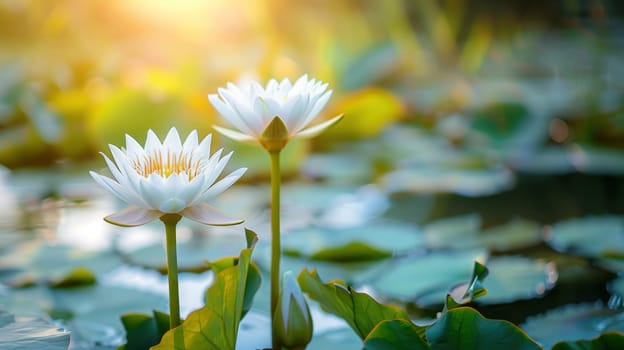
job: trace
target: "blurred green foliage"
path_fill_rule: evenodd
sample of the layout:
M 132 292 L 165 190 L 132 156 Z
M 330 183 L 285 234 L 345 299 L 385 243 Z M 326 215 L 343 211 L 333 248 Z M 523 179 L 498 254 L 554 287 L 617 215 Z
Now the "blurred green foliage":
M 224 123 L 205 98 L 229 81 L 251 76 L 262 81 L 272 77 L 293 79 L 305 72 L 329 83 L 335 94 L 324 112 L 326 118 L 344 112 L 345 120 L 310 145 L 299 147 L 288 169 L 296 172 L 309 149 L 328 151 L 341 141 L 352 142 L 376 137 L 391 125 L 415 124 L 461 145 L 462 136 L 439 127 L 450 115 L 458 115 L 467 129 L 493 140 L 488 146 L 495 148 L 511 139 L 532 139 L 531 149 L 551 144 L 567 146 L 579 143 L 621 149 L 624 144 L 624 87 L 618 82 L 624 73 L 618 62 L 624 52 L 624 47 L 616 37 L 620 30 L 616 21 L 624 11 L 617 1 L 571 1 L 544 3 L 537 1 L 516 1 L 506 2 L 466 0 L 426 1 L 348 1 L 310 0 L 297 2 L 244 0 L 230 1 L 130 1 L 62 0 L 52 2 L 26 1 L 0 1 L 0 163 L 11 168 L 90 160 L 109 143 L 123 145 L 124 133 L 140 138 L 149 127 L 160 134 L 174 124 L 182 132 L 197 128 L 202 135 L 212 131 L 211 125 Z M 227 147 L 243 154 L 245 161 L 260 158 L 241 145 L 226 143 Z M 266 176 L 260 168 L 251 174 Z M 216 137 L 215 145 L 224 141 Z

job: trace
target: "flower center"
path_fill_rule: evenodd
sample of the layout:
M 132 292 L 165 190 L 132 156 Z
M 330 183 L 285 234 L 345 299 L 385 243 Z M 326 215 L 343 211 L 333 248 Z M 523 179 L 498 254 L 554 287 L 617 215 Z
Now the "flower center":
M 190 182 L 195 177 L 201 172 L 201 162 L 193 159 L 192 154 L 178 153 L 174 153 L 170 151 L 165 152 L 157 151 L 150 154 L 146 154 L 144 158 L 134 160 L 132 163 L 133 168 L 142 176 L 147 177 L 152 174 L 157 174 L 164 178 L 167 178 L 174 174 L 185 174 Z

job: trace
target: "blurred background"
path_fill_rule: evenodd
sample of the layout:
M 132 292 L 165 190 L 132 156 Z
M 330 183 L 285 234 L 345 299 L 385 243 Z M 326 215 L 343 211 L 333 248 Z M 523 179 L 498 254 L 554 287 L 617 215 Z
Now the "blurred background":
M 314 140 L 291 142 L 284 153 L 284 231 L 293 239 L 285 239 L 286 267 L 325 264 L 327 279 L 342 278 L 376 292 L 378 297 L 410 306 L 414 315 L 434 316 L 449 285 L 470 276 L 471 261 L 477 256 L 501 256 L 499 276 L 509 276 L 491 284 L 493 298 L 484 300 L 480 312 L 518 323 L 554 307 L 599 300 L 612 308 L 595 307 L 601 317 L 615 317 L 615 328 L 624 329 L 620 310 L 624 281 L 621 277 L 624 239 L 624 3 L 614 0 L 497 1 L 493 0 L 343 0 L 258 0 L 109 0 L 0 0 L 0 155 L 3 209 L 0 218 L 5 238 L 0 249 L 0 281 L 11 288 L 36 285 L 38 289 L 0 289 L 0 308 L 65 320 L 85 344 L 118 344 L 121 331 L 117 318 L 125 306 L 117 304 L 106 320 L 83 315 L 57 291 L 48 291 L 52 266 L 61 279 L 71 266 L 86 265 L 107 288 L 134 287 L 145 271 L 131 267 L 162 268 L 160 243 L 138 253 L 134 249 L 147 241 L 103 224 L 100 219 L 122 205 L 94 187 L 86 170 L 105 168 L 99 152 L 108 152 L 107 144 L 123 145 L 126 132 L 142 142 L 149 128 L 162 136 L 173 125 L 183 134 L 197 128 L 202 136 L 212 131 L 212 124 L 227 126 L 206 99 L 221 86 L 244 79 L 296 78 L 306 73 L 329 84 L 334 93 L 321 118 L 345 114 L 342 122 Z M 268 159 L 259 147 L 237 144 L 215 134 L 214 145 L 235 151 L 230 167 L 251 167 L 241 183 L 224 195 L 219 205 L 242 216 L 264 238 L 268 220 Z M 208 229 L 190 226 L 186 232 L 188 246 L 181 248 L 189 271 L 205 271 L 200 262 L 225 251 L 234 255 L 244 245 L 242 235 L 224 251 L 220 238 L 205 241 L 202 251 L 193 251 Z M 343 263 L 372 261 L 408 267 L 391 281 L 375 283 L 371 270 L 343 270 Z M 559 323 L 574 311 L 595 317 L 594 305 L 554 314 Z M 451 278 L 432 286 L 412 285 L 404 281 L 425 281 L 441 274 Z M 458 267 L 418 272 L 417 266 L 446 266 L 445 261 L 466 261 Z M 105 255 L 76 261 L 75 247 Z M 524 326 L 533 337 L 545 328 L 540 323 Z M 540 339 L 546 344 L 563 338 L 547 338 L 556 331 L 546 330 Z M 125 270 L 102 276 L 112 266 L 125 266 Z M 362 252 L 349 244 L 355 241 L 369 244 Z M 113 331 L 92 326 L 90 322 L 113 325 Z M 24 300 L 48 300 L 34 307 Z M 451 250 L 465 258 L 444 257 Z M 128 308 L 137 304 L 128 296 Z M 161 235 L 157 226 L 151 238 Z
M 329 83 L 335 94 L 325 116 L 346 113 L 345 123 L 314 145 L 328 147 L 341 142 L 373 138 L 394 125 L 418 126 L 449 139 L 454 144 L 486 145 L 510 158 L 510 165 L 521 169 L 550 166 L 529 161 L 529 153 L 548 164 L 544 150 L 579 160 L 566 165 L 578 170 L 612 170 L 624 168 L 622 162 L 595 164 L 591 153 L 622 148 L 623 130 L 621 68 L 622 46 L 620 22 L 624 7 L 616 1 L 582 0 L 500 2 L 467 0 L 429 1 L 340 1 L 307 0 L 294 3 L 282 1 L 218 1 L 184 0 L 175 4 L 168 1 L 34 1 L 2 0 L 0 4 L 0 163 L 11 168 L 89 161 L 109 143 L 121 144 L 125 132 L 141 139 L 148 127 L 163 133 L 173 124 L 184 131 L 194 128 L 211 133 L 211 125 L 222 122 L 205 98 L 225 83 L 251 77 L 264 82 L 273 77 L 295 79 L 304 72 Z M 571 169 L 554 163 L 551 170 Z

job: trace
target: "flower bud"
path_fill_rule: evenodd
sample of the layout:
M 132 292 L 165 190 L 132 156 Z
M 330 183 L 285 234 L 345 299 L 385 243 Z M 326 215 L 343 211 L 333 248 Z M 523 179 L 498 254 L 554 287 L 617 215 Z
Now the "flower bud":
M 274 324 L 275 335 L 279 344 L 288 349 L 305 349 L 306 345 L 311 341 L 313 330 L 312 320 L 308 306 L 299 286 L 291 271 L 284 272 L 282 288 L 279 295 L 277 306 L 275 311 Z
M 278 152 L 282 150 L 289 141 L 289 133 L 287 127 L 284 122 L 279 116 L 275 116 L 267 126 L 263 132 L 261 137 L 259 140 L 261 144 L 264 148 L 270 152 Z

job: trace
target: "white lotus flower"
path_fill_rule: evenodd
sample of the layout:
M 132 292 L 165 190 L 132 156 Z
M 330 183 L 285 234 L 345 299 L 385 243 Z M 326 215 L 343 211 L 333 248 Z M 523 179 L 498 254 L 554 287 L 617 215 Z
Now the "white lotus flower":
M 183 144 L 176 129 L 172 127 L 162 143 L 152 130 L 148 130 L 145 148 L 130 136 L 126 134 L 126 149 L 121 149 L 113 145 L 109 145 L 114 162 L 102 153 L 113 178 L 101 175 L 92 171 L 90 173 L 94 180 L 117 197 L 131 206 L 104 218 L 107 222 L 121 226 L 136 226 L 141 225 L 167 214 L 177 214 L 207 225 L 234 225 L 243 222 L 225 216 L 206 202 L 228 188 L 244 174 L 247 168 L 241 168 L 218 180 L 233 152 L 221 157 L 222 148 L 210 155 L 211 134 L 207 135 L 198 145 L 197 131 L 192 131 Z
M 308 79 L 307 75 L 303 75 L 293 84 L 287 79 L 283 79 L 280 83 L 273 79 L 264 87 L 255 81 L 238 86 L 228 82 L 227 88 L 218 88 L 218 94 L 209 94 L 208 99 L 221 115 L 240 131 L 236 131 L 216 126 L 216 130 L 226 136 L 236 140 L 247 141 L 258 140 L 268 151 L 280 151 L 292 137 L 313 137 L 340 120 L 342 116 L 338 116 L 312 127 L 305 128 L 319 113 L 326 104 L 332 94 L 332 90 L 327 90 L 328 84 L 314 79 Z

